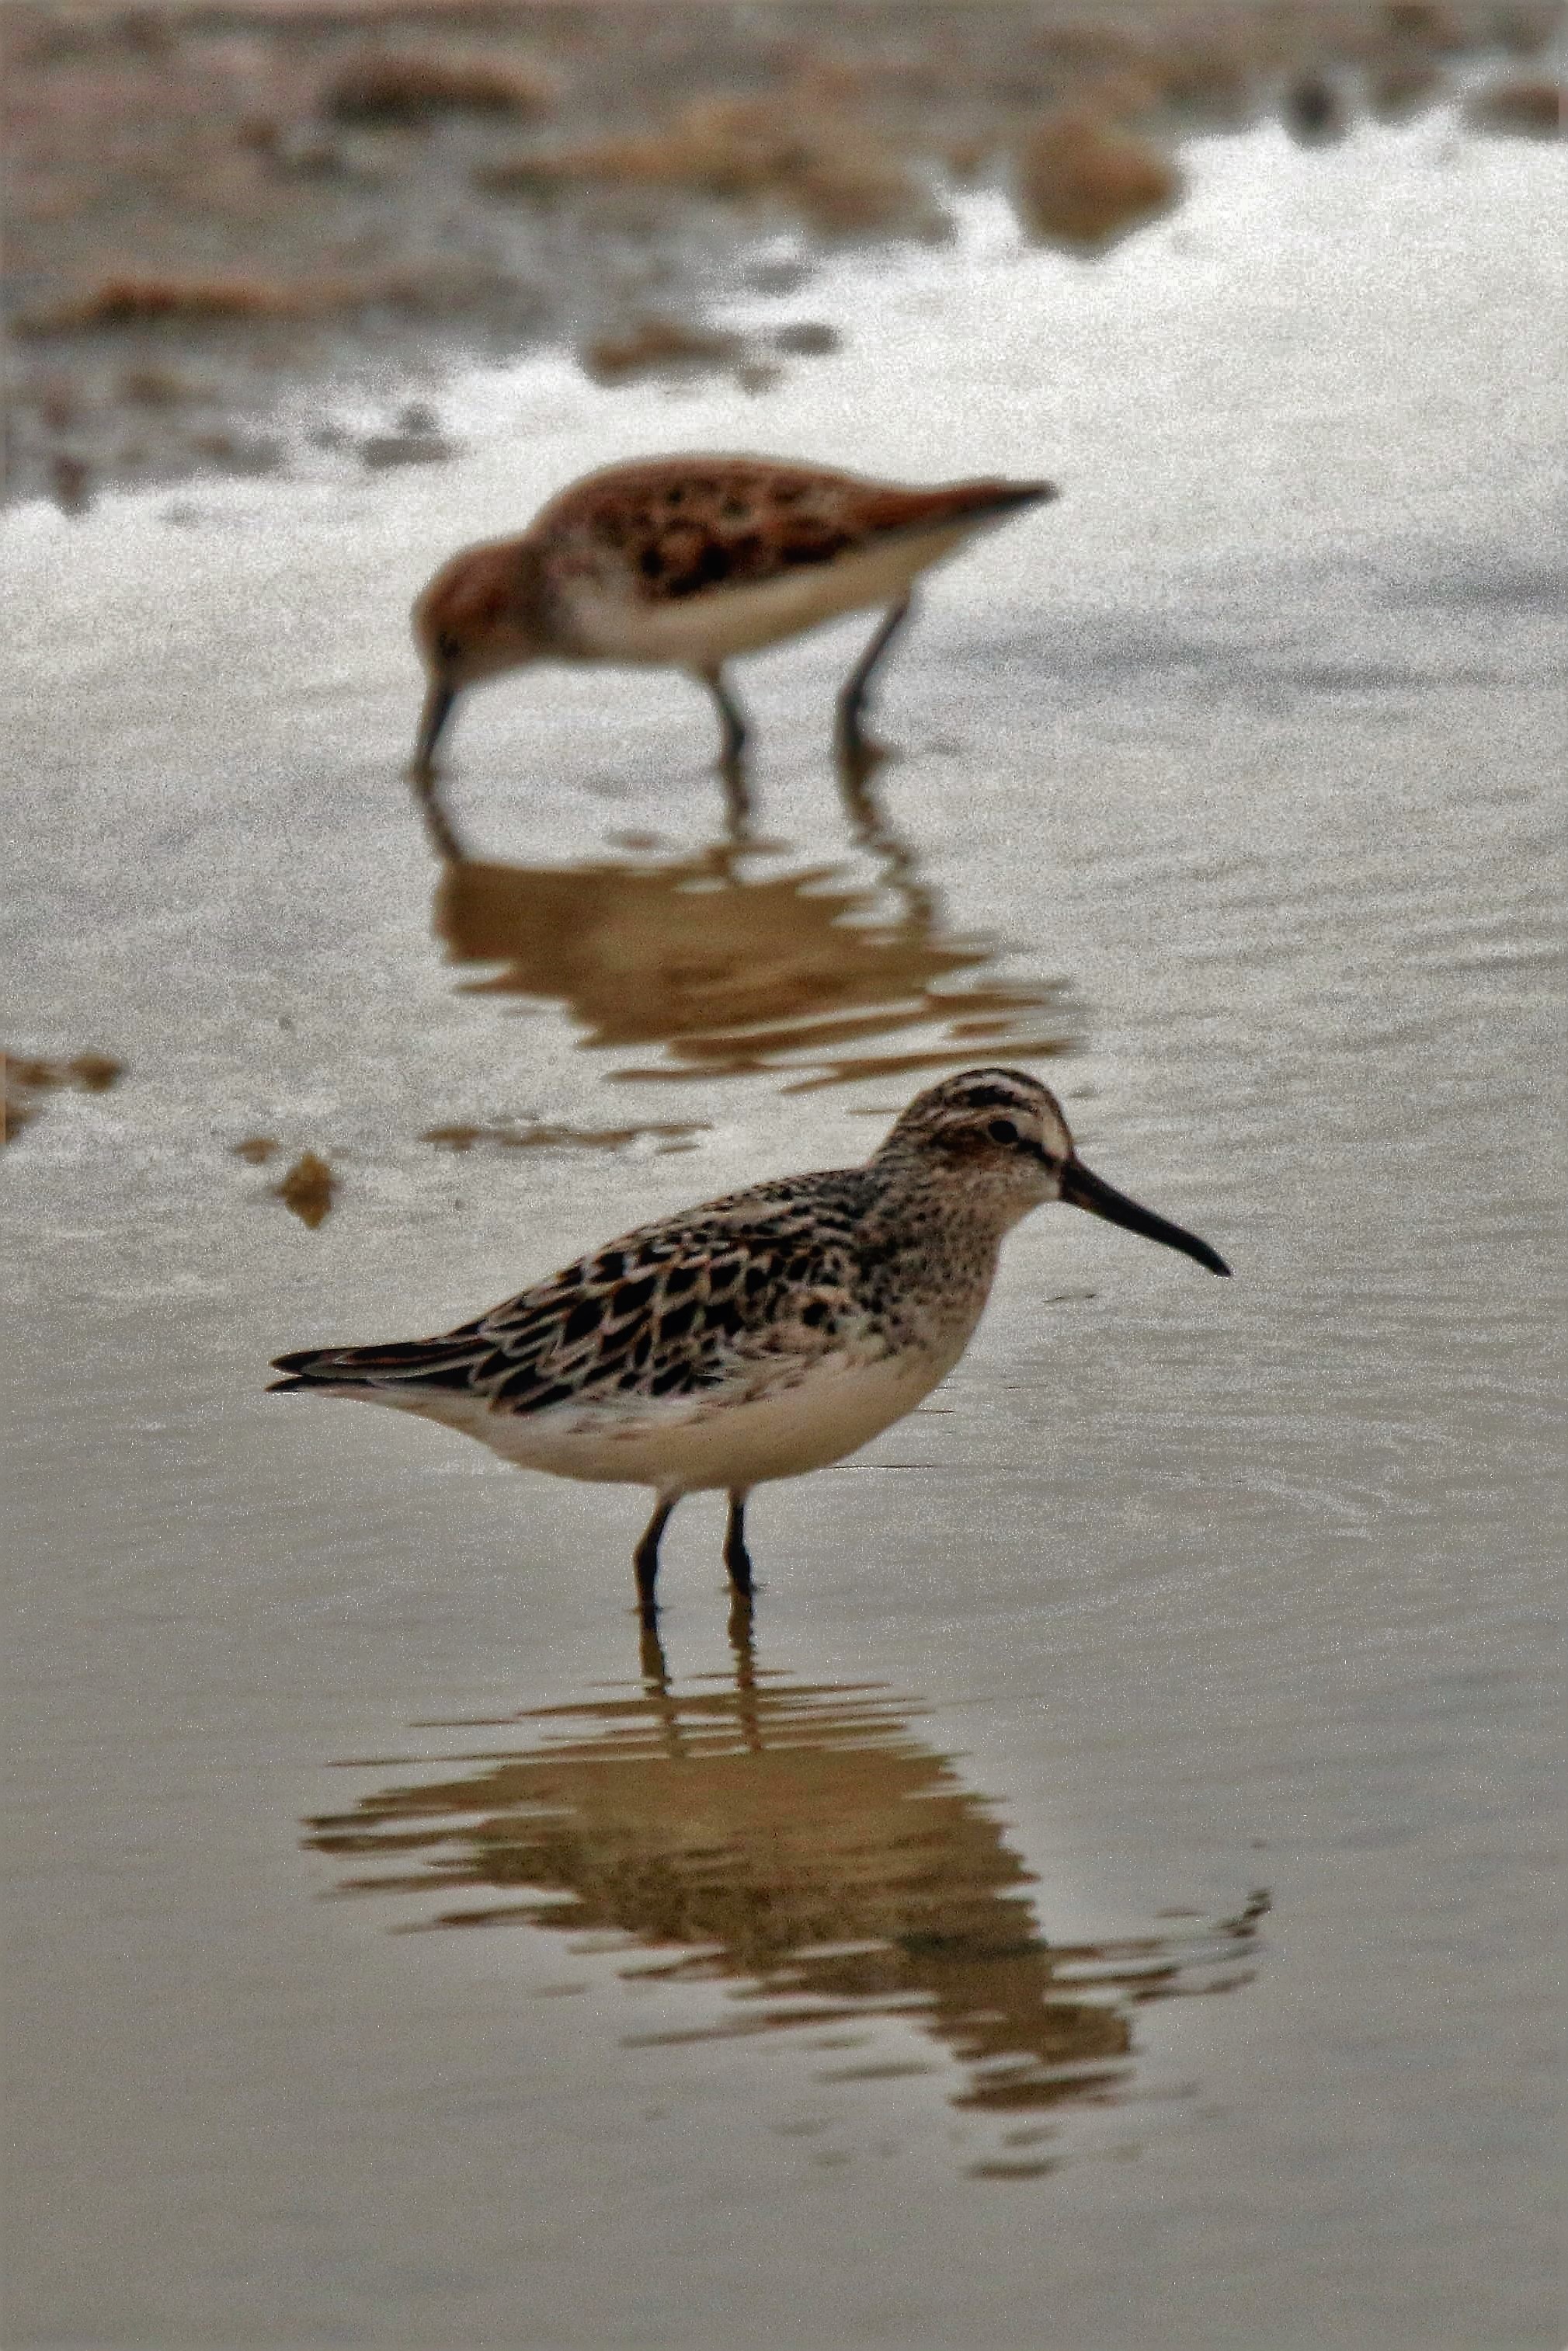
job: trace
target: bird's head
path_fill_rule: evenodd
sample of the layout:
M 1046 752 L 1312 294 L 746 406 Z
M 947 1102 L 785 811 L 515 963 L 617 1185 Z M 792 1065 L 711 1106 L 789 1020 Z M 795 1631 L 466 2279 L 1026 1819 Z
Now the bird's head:
M 928 1166 L 941 1168 L 993 1195 L 1003 1222 L 1014 1222 L 1038 1206 L 1061 1200 L 1187 1255 L 1217 1275 L 1228 1275 L 1229 1268 L 1207 1243 L 1124 1196 L 1083 1165 L 1060 1105 L 1051 1092 L 1025 1072 L 982 1067 L 949 1078 L 918 1095 L 894 1123 L 877 1157 L 917 1155 Z
M 436 744 L 459 695 L 466 688 L 540 658 L 545 651 L 542 585 L 538 550 L 525 539 L 485 544 L 461 550 L 439 569 L 416 600 L 412 611 L 413 634 L 429 682 L 413 762 L 417 775 L 432 773 Z

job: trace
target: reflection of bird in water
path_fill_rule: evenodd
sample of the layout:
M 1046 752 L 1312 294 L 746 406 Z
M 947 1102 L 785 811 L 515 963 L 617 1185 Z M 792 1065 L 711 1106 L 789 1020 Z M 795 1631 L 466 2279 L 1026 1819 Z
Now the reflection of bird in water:
M 476 992 L 560 1001 L 585 1028 L 590 1049 L 667 1048 L 668 1061 L 617 1069 L 616 1077 L 645 1081 L 795 1071 L 797 1090 L 953 1066 L 974 1059 L 977 1048 L 1034 1060 L 1071 1050 L 1074 1022 L 1069 988 L 1060 980 L 954 984 L 984 969 L 996 952 L 991 941 L 945 930 L 939 898 L 922 880 L 915 852 L 885 822 L 865 783 L 864 766 L 842 764 L 840 782 L 858 841 L 875 870 L 821 864 L 780 872 L 779 860 L 735 837 L 684 857 L 636 852 L 570 866 L 524 866 L 450 857 L 436 885 L 432 925 L 455 963 L 500 967 L 468 986 Z M 901 1046 L 868 1050 L 884 1038 Z
M 1133 2012 L 1140 2003 L 1246 1984 L 1267 1896 L 1254 1896 L 1238 1917 L 1112 1942 L 1052 1947 L 1040 1933 L 1027 1888 L 1033 1881 L 990 1806 L 915 1729 L 916 1707 L 875 1687 L 801 1684 L 755 1667 L 744 1609 L 731 1627 L 737 1656 L 733 1686 L 673 1689 L 656 1638 L 645 1636 L 643 1692 L 530 1712 L 528 1746 L 463 1756 L 461 1773 L 381 1789 L 347 1812 L 311 1822 L 308 1844 L 350 1867 L 344 1889 L 430 1896 L 429 1928 L 515 1926 L 623 1938 L 627 1977 L 737 1985 L 721 2018 L 671 2039 L 704 2039 L 903 2020 L 956 2060 L 965 2076 L 955 2103 L 1005 2117 L 1126 2095 L 1134 2055 Z M 868 2063 L 863 2078 L 912 2067 Z
M 1026 1072 L 989 1067 L 949 1078 L 916 1096 L 865 1165 L 773 1180 L 643 1226 L 473 1320 L 432 1339 L 301 1351 L 277 1358 L 282 1391 L 308 1390 L 414 1411 L 477 1438 L 509 1461 L 560 1476 L 653 1488 L 656 1505 L 634 1559 L 643 1622 L 653 1622 L 661 1534 L 676 1502 L 687 1493 L 724 1489 L 730 1498 L 724 1561 L 737 1593 L 753 1583 L 742 1522 L 750 1489 L 842 1460 L 914 1409 L 959 1361 L 984 1311 L 1005 1235 L 1036 1207 L 1062 1201 L 1183 1253 L 1221 1277 L 1229 1270 L 1209 1245 L 1128 1199 L 1083 1165 L 1055 1097 Z
M 429 680 L 413 771 L 425 799 L 434 800 L 434 750 L 459 695 L 470 686 L 540 660 L 680 667 L 706 684 L 720 711 L 726 763 L 737 760 L 747 728 L 724 677 L 724 664 L 855 611 L 885 607 L 885 616 L 839 697 L 840 735 L 854 743 L 870 676 L 908 614 L 914 580 L 980 532 L 1055 495 L 1050 484 L 980 480 L 928 487 L 896 485 L 763 457 L 697 455 L 620 464 L 570 485 L 547 506 L 522 537 L 469 548 L 454 556 L 427 586 L 413 607 L 414 635 Z

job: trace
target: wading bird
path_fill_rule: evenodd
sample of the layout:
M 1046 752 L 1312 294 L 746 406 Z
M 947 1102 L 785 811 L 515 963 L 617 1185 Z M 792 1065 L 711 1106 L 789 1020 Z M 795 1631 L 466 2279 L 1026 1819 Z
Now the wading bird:
M 677 1500 L 690 1491 L 722 1489 L 730 1497 L 724 1560 L 737 1593 L 749 1597 L 753 1576 L 743 1528 L 747 1494 L 758 1484 L 813 1470 L 847 1456 L 915 1408 L 959 1359 L 984 1310 L 1005 1233 L 1034 1207 L 1061 1200 L 1186 1254 L 1218 1275 L 1229 1269 L 1207 1243 L 1125 1197 L 1083 1165 L 1054 1095 L 1026 1073 L 986 1067 L 952 1077 L 918 1095 L 865 1165 L 783 1178 L 722 1197 L 639 1228 L 443 1336 L 376 1346 L 312 1349 L 278 1357 L 277 1389 L 314 1391 L 411 1410 L 477 1437 L 511 1462 L 580 1479 L 642 1484 L 654 1489 L 655 1508 L 633 1558 L 643 1622 L 653 1625 L 661 1533 Z
M 871 675 L 910 612 L 915 578 L 981 532 L 1056 495 L 1050 483 L 982 479 L 929 487 L 897 485 L 763 457 L 690 455 L 618 465 L 578 480 L 549 503 L 521 537 L 468 547 L 446 561 L 414 602 L 412 624 L 429 681 L 412 772 L 427 794 L 434 785 L 434 753 L 458 698 L 467 688 L 536 662 L 671 666 L 688 672 L 708 687 L 721 716 L 724 762 L 735 765 L 746 737 L 746 722 L 725 677 L 726 663 L 852 611 L 883 607 L 884 616 L 838 697 L 841 737 L 855 742 Z

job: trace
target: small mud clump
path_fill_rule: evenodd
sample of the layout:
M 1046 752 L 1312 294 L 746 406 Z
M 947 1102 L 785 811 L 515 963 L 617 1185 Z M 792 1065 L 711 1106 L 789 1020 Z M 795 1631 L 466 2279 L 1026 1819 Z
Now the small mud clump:
M 279 1146 L 277 1141 L 271 1136 L 255 1135 L 244 1139 L 231 1146 L 232 1154 L 249 1165 L 263 1165 L 275 1155 Z
M 319 101 L 322 113 L 340 123 L 415 127 L 453 113 L 521 118 L 546 112 L 555 102 L 558 89 L 551 76 L 485 57 L 446 55 L 373 54 L 348 62 L 328 84 Z
M 1327 143 L 1343 135 L 1348 124 L 1348 111 L 1343 93 L 1335 81 L 1324 74 L 1310 73 L 1297 77 L 1287 89 L 1281 101 L 1281 112 L 1287 127 L 1301 144 Z
M 68 1087 L 93 1093 L 107 1092 L 123 1073 L 124 1065 L 111 1056 L 89 1049 L 69 1060 L 52 1060 L 0 1053 L 0 1144 L 14 1139 L 37 1114 L 42 1106 L 39 1097 L 49 1092 Z
M 826 322 L 803 320 L 789 323 L 774 330 L 769 339 L 772 349 L 780 354 L 806 357 L 830 356 L 842 348 L 842 338 L 839 330 Z
M 1394 120 L 1408 118 L 1435 102 L 1444 88 L 1440 68 L 1426 60 L 1396 58 L 1374 66 L 1369 72 L 1367 89 L 1371 110 L 1381 119 Z
M 537 196 L 576 185 L 646 188 L 733 203 L 774 199 L 827 233 L 931 225 L 936 214 L 932 201 L 903 156 L 862 117 L 738 99 L 706 99 L 688 105 L 665 130 L 652 134 L 528 154 L 479 172 L 478 184 L 492 193 Z
M 64 1066 L 67 1079 L 85 1091 L 97 1093 L 108 1091 L 123 1073 L 124 1065 L 113 1057 L 93 1050 L 88 1050 L 78 1054 Z
M 1019 157 L 1018 192 L 1024 220 L 1038 236 L 1091 253 L 1101 250 L 1174 206 L 1182 190 L 1181 173 L 1157 146 L 1126 127 L 1082 107 L 1050 114 L 1025 142 Z
M 591 380 L 606 386 L 651 374 L 704 371 L 727 367 L 739 358 L 744 348 L 742 339 L 733 333 L 687 325 L 674 319 L 651 318 L 635 322 L 626 333 L 601 336 L 584 347 L 580 362 Z
M 322 291 L 257 279 L 112 276 L 51 306 L 19 313 L 15 323 L 17 333 L 36 335 L 68 330 L 124 328 L 157 323 L 200 325 L 297 319 L 322 304 Z
M 686 377 L 731 368 L 744 389 L 761 389 L 778 379 L 781 358 L 827 356 L 841 348 L 841 338 L 835 329 L 821 322 L 802 321 L 749 335 L 660 316 L 635 319 L 624 330 L 601 334 L 584 346 L 579 359 L 585 373 L 597 383 L 613 385 L 650 376 Z
M 331 1209 L 338 1186 L 329 1165 L 314 1152 L 307 1151 L 297 1160 L 274 1188 L 275 1194 L 295 1216 L 311 1230 L 318 1229 Z
M 1465 110 L 1466 119 L 1475 129 L 1519 136 L 1556 138 L 1568 123 L 1568 112 L 1563 84 L 1547 78 L 1521 78 L 1495 83 L 1472 96 Z
M 391 430 L 366 437 L 358 444 L 361 460 L 369 471 L 382 471 L 399 466 L 444 462 L 459 454 L 457 445 L 443 434 L 436 413 L 423 402 L 405 405 Z

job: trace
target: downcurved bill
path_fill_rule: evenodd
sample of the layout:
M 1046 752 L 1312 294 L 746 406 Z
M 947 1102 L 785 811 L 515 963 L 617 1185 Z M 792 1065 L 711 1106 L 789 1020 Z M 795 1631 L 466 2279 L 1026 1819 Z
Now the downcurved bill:
M 433 776 L 435 747 L 456 699 L 455 690 L 439 680 L 430 683 L 422 713 L 412 769 L 417 778 L 427 779 Z
M 1134 1202 L 1089 1170 L 1080 1160 L 1069 1159 L 1061 1176 L 1061 1198 L 1123 1228 L 1186 1254 L 1216 1275 L 1229 1276 L 1230 1269 L 1213 1249 L 1203 1240 Z

